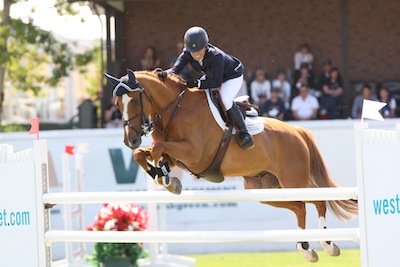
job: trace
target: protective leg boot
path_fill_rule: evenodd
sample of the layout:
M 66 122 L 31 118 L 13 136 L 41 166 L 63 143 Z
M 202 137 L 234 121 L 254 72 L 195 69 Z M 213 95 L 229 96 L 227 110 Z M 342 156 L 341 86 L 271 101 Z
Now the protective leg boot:
M 255 145 L 254 144 L 252 136 L 248 133 L 246 128 L 243 116 L 238 107 L 236 104 L 233 104 L 232 108 L 228 110 L 227 111 L 228 116 L 231 121 L 238 130 L 239 134 L 239 138 L 240 137 L 242 141 L 241 148 L 244 149 L 251 148 Z

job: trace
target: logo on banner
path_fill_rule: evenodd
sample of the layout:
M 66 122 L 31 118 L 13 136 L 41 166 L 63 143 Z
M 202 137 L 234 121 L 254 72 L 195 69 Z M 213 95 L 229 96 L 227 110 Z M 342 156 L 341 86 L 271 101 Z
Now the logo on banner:
M 119 147 L 115 149 L 109 149 L 109 154 L 111 158 L 113 169 L 115 176 L 117 184 L 124 184 L 135 183 L 136 181 L 139 165 L 133 160 L 132 156 L 128 167 L 126 167 L 122 151 Z

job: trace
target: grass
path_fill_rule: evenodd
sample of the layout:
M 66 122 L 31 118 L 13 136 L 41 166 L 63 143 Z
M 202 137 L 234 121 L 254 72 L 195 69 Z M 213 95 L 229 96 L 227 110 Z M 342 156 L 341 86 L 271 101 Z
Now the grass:
M 206 254 L 198 255 L 187 255 L 196 259 L 197 261 L 196 267 L 340 267 L 361 267 L 360 258 L 360 250 L 342 250 L 340 257 L 330 257 L 322 251 L 318 250 L 319 261 L 316 263 L 307 263 L 298 252 L 275 252 L 253 253 Z

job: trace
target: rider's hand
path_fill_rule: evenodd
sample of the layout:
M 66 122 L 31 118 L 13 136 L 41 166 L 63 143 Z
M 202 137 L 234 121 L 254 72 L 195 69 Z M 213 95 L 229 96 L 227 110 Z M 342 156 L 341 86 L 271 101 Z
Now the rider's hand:
M 167 76 L 168 75 L 166 71 L 165 71 L 160 68 L 157 68 L 154 70 L 155 74 L 156 72 L 158 77 L 161 81 L 165 81 Z
M 199 85 L 198 83 L 200 82 L 197 80 L 189 80 L 188 82 L 187 80 L 187 84 L 186 82 L 188 88 L 192 88 L 200 86 Z

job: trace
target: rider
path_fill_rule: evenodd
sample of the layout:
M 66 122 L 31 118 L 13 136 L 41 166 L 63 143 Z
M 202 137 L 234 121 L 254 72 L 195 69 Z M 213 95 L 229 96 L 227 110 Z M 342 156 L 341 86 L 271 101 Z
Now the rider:
M 236 58 L 227 54 L 223 51 L 209 43 L 208 35 L 204 29 L 196 26 L 188 29 L 184 36 L 184 42 L 185 48 L 176 61 L 172 68 L 158 73 L 160 79 L 165 79 L 166 75 L 170 73 L 174 73 L 179 74 L 188 63 L 196 71 L 205 73 L 200 79 L 187 81 L 187 87 L 190 88 L 196 87 L 200 89 L 221 88 L 220 91 L 221 98 L 231 122 L 236 126 L 239 131 L 239 135 L 242 140 L 241 148 L 245 149 L 253 147 L 254 145 L 252 136 L 248 133 L 245 125 L 243 116 L 238 107 L 233 100 L 240 89 L 243 81 L 243 76 L 244 68 L 241 62 Z

